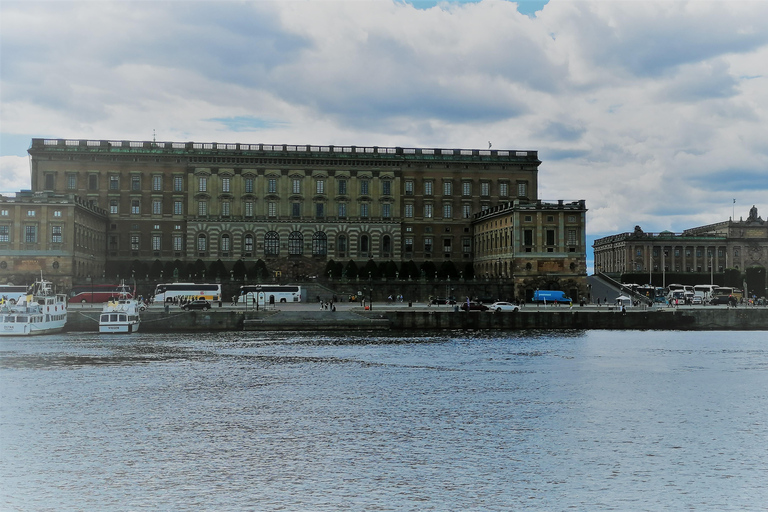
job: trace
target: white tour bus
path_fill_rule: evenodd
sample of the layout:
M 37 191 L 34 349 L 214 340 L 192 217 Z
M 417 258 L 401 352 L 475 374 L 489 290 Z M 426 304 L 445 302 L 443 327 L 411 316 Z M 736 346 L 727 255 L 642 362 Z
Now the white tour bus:
M 707 302 L 714 296 L 713 292 L 719 286 L 715 285 L 708 284 L 704 285 L 694 285 L 694 295 L 701 297 L 703 302 Z
M 295 285 L 256 285 L 244 285 L 240 287 L 240 301 L 244 298 L 251 304 L 255 298 L 261 306 L 262 305 L 277 303 L 298 302 L 302 302 L 302 290 L 301 286 Z
M 187 301 L 201 299 L 216 302 L 221 300 L 221 284 L 195 283 L 166 283 L 164 284 L 157 284 L 154 294 L 154 302 L 162 304 L 169 302 L 173 302 L 175 298 L 182 299 Z

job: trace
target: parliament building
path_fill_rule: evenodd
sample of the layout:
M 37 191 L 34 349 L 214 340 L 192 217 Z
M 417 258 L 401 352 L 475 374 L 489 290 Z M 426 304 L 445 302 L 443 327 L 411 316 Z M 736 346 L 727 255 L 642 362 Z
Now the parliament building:
M 229 269 L 240 259 L 248 265 L 258 260 L 289 280 L 322 275 L 328 261 L 386 264 L 451 262 L 465 277 L 505 278 L 522 284 L 538 274 L 579 284 L 586 278 L 585 201 L 542 202 L 538 197 L 538 159 L 536 151 L 340 146 L 287 145 L 60 139 L 33 139 L 29 150 L 32 190 L 0 199 L 0 282 L 41 271 L 65 284 L 95 277 L 108 279 L 125 272 L 132 263 L 202 262 L 207 265 L 220 260 Z

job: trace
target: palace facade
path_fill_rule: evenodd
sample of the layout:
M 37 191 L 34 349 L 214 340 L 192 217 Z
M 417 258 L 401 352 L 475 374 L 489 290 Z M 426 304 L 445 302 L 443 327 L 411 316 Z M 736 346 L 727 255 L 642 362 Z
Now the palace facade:
M 288 145 L 99 140 L 33 139 L 29 151 L 33 197 L 77 202 L 103 214 L 104 226 L 93 242 L 102 246 L 89 252 L 84 264 L 73 253 L 70 278 L 77 280 L 103 272 L 108 276 L 138 260 L 146 263 L 175 261 L 211 263 L 220 260 L 230 268 L 238 259 L 250 263 L 263 259 L 269 268 L 290 277 L 321 275 L 328 260 L 364 264 L 368 261 L 401 263 L 452 262 L 459 270 L 476 263 L 475 214 L 511 203 L 536 204 L 539 161 L 536 151 L 340 146 Z M 35 244 L 4 246 L 11 252 L 0 252 L 7 270 L 15 268 L 24 251 L 44 251 L 50 240 L 41 238 Z M 83 228 L 73 223 L 69 228 L 72 247 L 79 247 L 74 233 Z M 46 273 L 52 267 L 45 261 Z M 5 222 L 0 216 L 0 230 Z
M 625 273 L 648 273 L 655 272 L 698 273 L 710 275 L 723 272 L 727 269 L 734 269 L 743 272 L 750 268 L 765 269 L 768 265 L 768 223 L 759 216 L 757 208 L 753 205 L 747 219 L 733 220 L 688 229 L 680 233 L 665 231 L 658 233 L 646 233 L 637 225 L 633 231 L 601 238 L 594 241 L 595 271 L 619 277 Z

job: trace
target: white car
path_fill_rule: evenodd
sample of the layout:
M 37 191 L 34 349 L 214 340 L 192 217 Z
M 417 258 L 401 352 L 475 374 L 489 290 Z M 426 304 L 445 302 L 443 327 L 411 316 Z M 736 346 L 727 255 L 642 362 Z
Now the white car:
M 495 312 L 516 312 L 519 310 L 519 306 L 509 302 L 496 302 L 488 306 L 488 311 Z

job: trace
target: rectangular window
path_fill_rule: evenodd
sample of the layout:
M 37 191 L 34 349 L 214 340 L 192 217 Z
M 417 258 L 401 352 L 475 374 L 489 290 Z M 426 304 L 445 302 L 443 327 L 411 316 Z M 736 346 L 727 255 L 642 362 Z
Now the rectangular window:
M 320 179 L 319 178 L 316 182 L 316 194 L 324 194 L 324 184 L 325 184 L 324 180 Z
M 207 177 L 205 176 L 201 176 L 199 177 L 198 178 L 198 191 L 201 192 L 207 192 Z
M 347 193 L 347 180 L 345 179 L 339 179 L 338 182 L 338 191 L 339 195 L 346 195 Z
M 369 204 L 363 202 L 360 206 L 360 217 L 363 218 L 368 218 L 369 216 Z
M 550 246 L 555 245 L 555 230 L 548 229 L 550 230 L 546 230 L 546 245 Z
M 96 174 L 89 174 L 88 177 L 88 189 L 91 190 L 98 190 L 98 175 Z
M 452 194 L 452 182 L 448 181 L 446 181 L 445 183 L 444 181 L 444 186 L 443 195 L 446 196 L 451 196 Z
M 424 218 L 432 218 L 433 216 L 433 205 L 431 204 L 425 204 L 424 207 Z
M 75 190 L 77 187 L 77 175 L 75 174 L 68 174 L 67 177 L 67 189 L 71 190 Z
M 174 186 L 173 187 L 174 192 L 179 192 L 183 191 L 183 177 L 181 176 L 174 176 L 173 181 Z
M 0 243 L 5 242 L 10 242 L 10 226 L 6 225 L 0 225 Z
M 152 183 L 153 191 L 162 191 L 163 189 L 163 176 L 161 175 L 153 175 L 152 179 Z
M 509 184 L 505 182 L 501 182 L 500 184 L 499 182 L 499 195 L 502 197 L 508 197 L 509 193 L 508 188 L 509 190 Z
M 276 204 L 275 202 L 269 202 L 268 205 L 268 217 L 272 218 L 276 217 L 276 213 L 277 209 Z
M 370 180 L 364 179 L 360 181 L 360 194 L 363 195 L 369 195 L 369 181 Z
M 157 234 L 153 234 L 152 237 L 152 250 L 155 251 L 160 251 L 161 249 L 161 235 Z
M 245 240 L 244 248 L 246 253 L 252 253 L 253 251 L 253 237 L 250 235 L 246 235 Z
M 46 173 L 44 176 L 44 189 L 49 190 L 53 190 L 54 188 L 54 174 L 50 173 Z
M 391 180 L 383 180 L 382 183 L 382 194 L 387 196 L 392 195 L 392 184 Z
M 224 177 L 221 179 L 222 183 L 222 192 L 225 193 L 229 193 L 231 190 L 231 178 L 229 177 Z
M 464 181 L 466 182 L 462 182 L 462 195 L 466 197 L 471 196 L 472 192 L 472 183 L 468 181 Z
M 463 238 L 462 241 L 462 250 L 464 254 L 469 254 L 471 251 L 471 239 L 469 238 Z
M 249 194 L 254 192 L 254 178 L 252 177 L 246 177 L 245 180 L 245 193 Z
M 406 253 L 412 253 L 413 251 L 413 238 L 411 237 L 406 237 L 404 241 L 404 249 Z
M 405 195 L 413 195 L 414 193 L 414 183 L 412 180 L 408 180 L 406 181 L 405 182 Z
M 141 189 L 141 179 L 140 175 L 132 175 L 131 178 L 131 190 L 134 191 L 140 191 Z
M 110 214 L 114 215 L 118 214 L 118 200 L 114 199 L 111 199 L 109 205 Z
M 324 203 L 316 203 L 316 219 L 320 219 L 324 218 Z
M 578 245 L 577 242 L 577 231 L 574 229 L 568 229 L 567 232 L 567 245 L 573 246 L 574 245 Z
M 109 190 L 111 190 L 115 191 L 119 190 L 119 176 L 117 175 L 110 175 L 109 180 Z
M 347 216 L 347 204 L 345 203 L 339 203 L 338 206 L 338 214 L 339 218 L 346 218 Z
M 268 181 L 268 193 L 272 194 L 276 194 L 277 192 L 277 179 L 275 178 L 269 178 Z
M 173 241 L 173 251 L 178 252 L 182 251 L 183 247 L 183 240 L 182 235 L 178 234 L 174 234 L 172 239 Z
M 130 240 L 131 238 L 131 250 L 134 251 L 138 251 L 140 246 L 139 242 L 140 238 L 138 234 L 132 234 Z
M 224 217 L 229 217 L 230 215 L 230 202 L 228 201 L 223 201 L 221 204 L 221 215 Z
M 300 194 L 301 192 L 301 180 L 295 177 L 292 181 L 292 193 L 295 194 Z
M 517 183 L 517 189 L 518 187 L 517 196 L 520 197 L 527 197 L 527 182 L 522 182 L 522 181 Z
M 532 246 L 533 244 L 533 231 L 531 230 L 526 229 L 523 233 L 524 237 L 523 245 L 528 246 Z
M 152 204 L 152 208 L 153 214 L 157 215 L 161 215 L 162 213 L 162 200 L 158 199 L 154 199 Z
M 301 217 L 301 203 L 295 202 L 291 204 L 292 208 L 292 217 L 297 218 Z
M 424 195 L 429 196 L 433 195 L 433 182 L 428 180 L 424 182 Z
M 207 216 L 207 201 L 203 200 L 202 200 L 198 202 L 198 216 Z
M 245 203 L 245 217 L 249 217 L 247 218 L 253 217 L 254 213 L 254 204 L 252 201 L 248 201 L 246 202 Z
M 462 206 L 462 217 L 466 219 L 467 219 L 471 217 L 471 205 L 466 204 Z
M 443 243 L 444 245 L 444 253 L 449 255 L 452 251 L 452 240 L 450 239 L 444 239 Z
M 25 243 L 37 243 L 37 231 L 36 226 L 32 225 L 27 225 L 29 226 L 25 226 Z
M 131 214 L 140 214 L 140 200 L 134 199 L 132 200 L 131 201 Z
M 230 251 L 230 243 L 231 239 L 230 239 L 229 235 L 225 235 L 221 237 L 221 251 L 226 252 Z
M 433 239 L 430 237 L 425 237 L 424 240 L 424 251 L 427 253 L 431 253 L 433 249 Z
M 391 218 L 391 205 L 387 203 L 386 203 L 382 205 L 382 218 L 388 219 Z
M 406 204 L 404 210 L 406 219 L 407 218 L 412 218 L 414 215 L 414 205 L 412 204 Z
M 443 205 L 443 218 L 446 219 L 451 219 L 452 217 L 452 205 L 448 204 L 444 204 L 446 205 Z
M 485 197 L 490 196 L 490 183 L 488 182 L 482 182 L 481 185 L 481 196 Z
M 27 216 L 30 217 L 35 217 L 36 215 L 36 211 L 34 210 L 28 210 L 27 212 Z
M 175 200 L 174 203 L 174 215 L 183 215 L 183 202 L 180 200 Z

